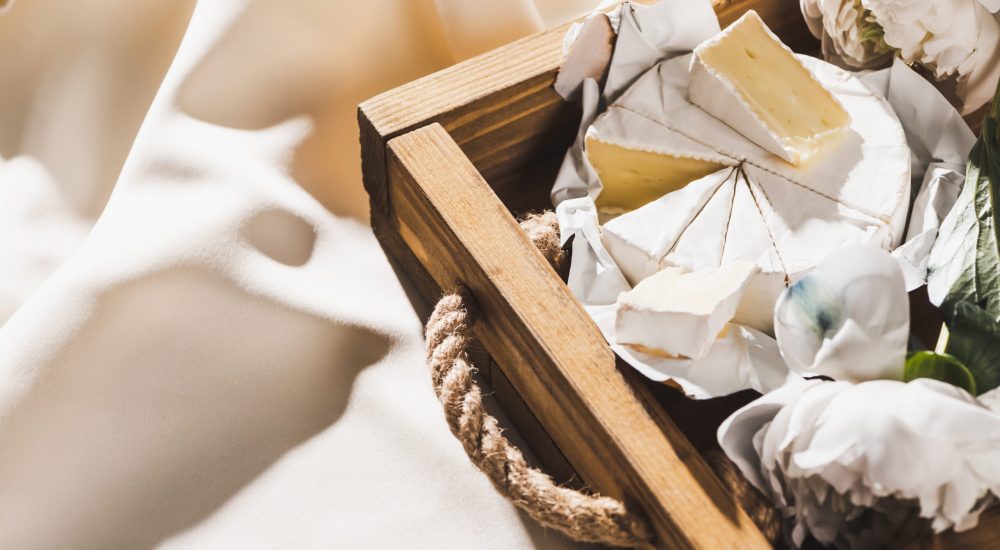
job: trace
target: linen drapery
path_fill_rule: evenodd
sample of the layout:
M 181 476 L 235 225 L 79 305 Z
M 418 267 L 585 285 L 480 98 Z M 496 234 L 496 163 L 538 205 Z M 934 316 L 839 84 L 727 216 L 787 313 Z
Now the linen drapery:
M 0 548 L 307 547 L 505 548 L 570 544 L 522 519 L 472 467 L 443 422 L 423 365 L 421 327 L 366 223 L 367 203 L 360 182 L 355 105 L 370 95 L 580 13 L 596 2 L 584 0 L 375 0 L 364 2 L 309 0 L 94 0 L 20 0 L 0 16 L 0 502 Z

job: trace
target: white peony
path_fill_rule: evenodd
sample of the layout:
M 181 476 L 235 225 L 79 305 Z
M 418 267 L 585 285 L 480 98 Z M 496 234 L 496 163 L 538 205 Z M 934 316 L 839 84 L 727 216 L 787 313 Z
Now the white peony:
M 873 21 L 869 13 L 861 4 L 860 0 L 800 0 L 801 8 L 811 33 L 821 40 L 822 50 L 825 59 L 847 69 L 875 69 L 888 66 L 895 51 L 881 40 L 882 31 L 878 24 Z
M 897 262 L 883 249 L 872 244 L 847 244 L 829 255 L 811 272 L 783 292 L 775 306 L 775 335 L 782 355 L 792 371 L 804 376 L 819 375 L 854 382 L 877 379 L 901 379 L 909 336 L 909 303 L 902 272 Z
M 859 383 L 811 381 L 792 382 L 738 410 L 721 425 L 718 435 L 720 444 L 744 475 L 792 520 L 791 540 L 797 547 L 810 534 L 822 543 L 851 548 L 887 545 L 931 531 L 974 528 L 983 509 L 996 501 L 1000 486 L 1000 415 L 961 389 L 936 380 L 920 379 L 907 383 L 883 380 Z
M 901 57 L 908 62 L 921 64 L 931 69 L 938 78 L 954 74 L 969 75 L 978 63 L 977 49 L 980 32 L 980 21 L 992 18 L 987 10 L 976 0 L 860 0 L 863 5 L 883 29 L 885 42 L 898 50 Z
M 963 112 L 971 112 L 989 100 L 1000 76 L 1000 24 L 981 0 L 800 0 L 801 8 L 811 32 L 822 40 L 824 58 L 849 68 L 874 68 L 887 65 L 894 52 L 905 61 L 925 67 L 939 79 L 954 76 L 958 78 L 960 91 L 966 102 Z

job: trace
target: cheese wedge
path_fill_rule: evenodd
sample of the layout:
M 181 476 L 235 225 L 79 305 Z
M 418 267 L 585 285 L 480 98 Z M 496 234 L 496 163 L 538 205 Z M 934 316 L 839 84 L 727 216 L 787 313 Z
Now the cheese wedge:
M 717 36 L 696 48 L 691 63 L 689 93 L 690 101 L 733 128 L 751 141 L 794 165 L 804 163 L 824 151 L 824 143 L 848 127 L 851 117 L 834 95 L 824 88 L 791 51 L 764 24 L 755 11 L 751 10 Z
M 645 279 L 630 291 L 619 295 L 615 327 L 615 339 L 618 344 L 630 346 L 640 351 L 656 355 L 701 359 L 707 354 L 725 326 L 735 314 L 741 298 L 756 268 L 751 262 L 737 262 L 722 268 L 713 268 L 689 273 L 681 268 L 667 268 Z

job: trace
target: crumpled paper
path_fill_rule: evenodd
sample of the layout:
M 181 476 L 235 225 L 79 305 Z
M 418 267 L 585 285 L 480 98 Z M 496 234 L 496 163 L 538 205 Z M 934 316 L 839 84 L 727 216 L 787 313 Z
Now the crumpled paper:
M 858 77 L 872 90 L 885 96 L 900 119 L 911 151 L 911 173 L 914 199 L 905 242 L 892 252 L 903 270 L 907 292 L 926 284 L 928 257 L 940 224 L 955 202 L 964 181 L 968 155 L 976 141 L 975 136 L 960 115 L 932 84 L 909 68 L 902 60 L 896 59 L 891 68 L 859 73 Z
M 717 434 L 721 447 L 753 485 L 769 497 L 794 524 L 789 538 L 798 547 L 809 533 L 822 543 L 845 548 L 872 547 L 896 543 L 929 527 L 916 516 L 927 519 L 933 531 L 970 529 L 976 525 L 980 514 L 1000 493 L 1000 414 L 960 388 L 933 379 L 918 379 L 908 383 L 880 380 L 856 384 L 815 380 L 793 382 L 743 407 L 722 423 Z M 983 395 L 992 402 L 999 401 L 993 396 Z
M 568 286 L 613 345 L 614 305 L 616 295 L 631 288 L 601 242 L 599 222 L 592 198 L 600 191 L 600 181 L 583 153 L 585 133 L 594 120 L 644 72 L 662 60 L 690 53 L 694 47 L 721 31 L 709 0 L 664 0 L 650 7 L 625 3 L 609 15 L 600 12 L 593 17 L 609 17 L 619 31 L 604 87 L 592 78 L 580 83 L 583 115 L 575 143 L 567 152 L 553 188 L 552 198 L 559 216 L 563 243 L 573 238 L 573 255 Z M 912 218 L 906 243 L 894 254 L 903 269 L 908 291 L 925 283 L 926 260 L 940 221 L 953 205 L 964 176 L 964 165 L 974 137 L 956 110 L 930 84 L 899 61 L 889 69 L 859 74 L 866 85 L 885 96 L 897 112 L 914 155 L 912 174 L 919 213 Z M 750 354 L 749 349 L 777 349 L 773 339 L 761 332 L 745 338 L 739 367 L 721 375 L 723 380 L 701 376 L 710 370 L 694 368 L 611 345 L 623 360 L 653 380 L 675 380 L 691 398 L 714 397 L 749 388 L 765 391 L 774 387 L 763 381 L 785 379 L 775 372 L 788 372 L 785 364 L 762 365 L 768 354 Z

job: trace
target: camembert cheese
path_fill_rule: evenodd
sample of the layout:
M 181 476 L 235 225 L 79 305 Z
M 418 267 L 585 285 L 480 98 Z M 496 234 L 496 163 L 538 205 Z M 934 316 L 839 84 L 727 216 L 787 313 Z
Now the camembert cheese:
M 720 34 L 696 48 L 691 63 L 689 93 L 690 101 L 733 128 L 753 142 L 793 164 L 806 162 L 820 152 L 824 141 L 835 137 L 850 124 L 850 116 L 833 94 L 823 87 L 795 55 L 764 24 L 752 9 Z
M 722 330 L 733 317 L 750 279 L 756 268 L 752 262 L 736 262 L 725 267 L 717 267 L 689 273 L 683 269 L 674 267 L 667 268 L 642 281 L 630 291 L 619 295 L 614 337 L 618 344 L 630 346 L 642 352 L 668 357 L 682 357 L 700 359 L 706 356 Z

